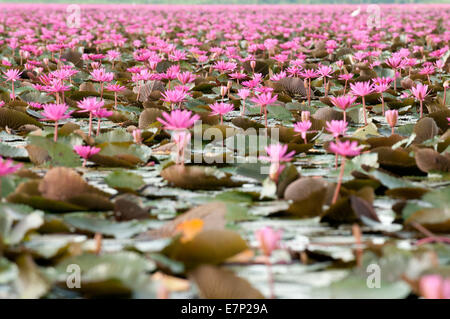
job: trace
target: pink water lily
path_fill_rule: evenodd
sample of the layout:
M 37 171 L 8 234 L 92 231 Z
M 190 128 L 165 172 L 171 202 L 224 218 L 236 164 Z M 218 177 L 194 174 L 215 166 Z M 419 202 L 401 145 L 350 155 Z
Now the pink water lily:
M 20 75 L 23 73 L 18 69 L 11 69 L 3 73 L 6 77 L 6 80 L 11 82 L 11 87 L 12 91 L 11 96 L 14 101 L 15 99 L 15 95 L 14 82 L 18 81 L 20 79 Z
M 420 118 L 424 117 L 423 116 L 423 102 L 430 92 L 428 90 L 428 85 L 425 85 L 421 83 L 418 83 L 416 86 L 411 88 L 411 92 L 416 99 L 419 100 L 420 106 Z
M 274 283 L 270 260 L 269 258 L 272 253 L 272 251 L 280 247 L 280 243 L 282 234 L 281 231 L 278 231 L 266 226 L 256 231 L 255 235 L 259 243 L 260 248 L 265 256 L 266 258 L 266 263 L 268 271 L 268 278 L 271 295 L 271 299 L 275 297 L 274 290 Z
M 225 115 L 230 112 L 234 109 L 234 105 L 229 103 L 217 102 L 208 106 L 212 109 L 211 115 L 219 115 L 220 117 L 220 123 L 223 124 L 223 115 Z
M 342 142 L 336 139 L 336 143 L 331 142 L 329 147 L 332 152 L 342 157 L 341 166 L 337 186 L 336 186 L 332 201 L 333 204 L 336 203 L 339 193 L 341 186 L 344 173 L 346 157 L 351 157 L 359 155 L 361 151 L 361 148 L 356 141 L 346 141 Z
M 104 101 L 102 100 L 97 100 L 97 98 L 93 97 L 87 97 L 77 103 L 78 107 L 82 110 L 77 111 L 81 113 L 84 112 L 89 112 L 89 125 L 88 136 L 92 136 L 92 120 L 95 112 L 99 110 L 104 105 Z
M 365 96 L 369 95 L 370 94 L 374 91 L 373 85 L 368 81 L 366 82 L 357 82 L 353 84 L 349 84 L 352 92 L 355 96 L 360 96 L 362 100 L 364 116 L 364 122 L 366 126 L 367 124 L 367 116 L 365 100 Z
M 294 131 L 300 133 L 302 138 L 303 138 L 305 144 L 307 144 L 307 141 L 306 134 L 310 128 L 311 128 L 312 124 L 310 120 L 303 120 L 305 121 L 298 122 L 294 124 Z
M 272 95 L 271 91 L 266 93 L 262 93 L 252 98 L 251 97 L 251 101 L 259 105 L 260 105 L 260 114 L 264 108 L 265 120 L 265 125 L 267 129 L 267 106 L 277 101 L 278 95 Z
M 191 111 L 183 110 L 173 110 L 170 114 L 164 111 L 162 115 L 164 119 L 160 118 L 157 118 L 158 121 L 164 125 L 164 129 L 169 130 L 182 130 L 187 129 L 193 126 L 195 122 L 200 119 L 199 115 L 195 114 L 193 115 Z
M 279 144 L 272 144 L 265 148 L 267 156 L 259 156 L 259 160 L 260 159 L 268 161 L 272 164 L 269 169 L 269 177 L 277 183 L 279 175 L 285 167 L 281 163 L 290 162 L 293 158 L 294 153 L 295 155 L 295 151 L 287 152 L 289 147 L 285 144 Z
M 44 117 L 43 120 L 51 121 L 55 121 L 54 128 L 54 140 L 56 143 L 58 136 L 58 121 L 69 118 L 73 112 L 74 111 L 68 111 L 68 106 L 65 104 L 45 104 L 43 107 L 43 112 L 40 114 Z
M 75 145 L 73 148 L 76 153 L 85 160 L 83 162 L 83 167 L 87 166 L 86 165 L 87 159 L 100 152 L 101 150 L 100 148 L 92 146 L 89 146 Z

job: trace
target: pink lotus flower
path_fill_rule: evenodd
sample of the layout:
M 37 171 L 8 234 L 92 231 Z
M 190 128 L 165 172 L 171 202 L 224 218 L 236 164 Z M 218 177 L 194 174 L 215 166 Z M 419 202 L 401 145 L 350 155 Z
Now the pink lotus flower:
M 450 278 L 444 278 L 437 274 L 429 274 L 431 275 L 426 275 L 420 278 L 419 285 L 420 292 L 424 298 L 429 299 L 450 299 Z
M 342 157 L 341 166 L 339 175 L 338 179 L 338 183 L 335 189 L 334 195 L 332 200 L 332 204 L 336 203 L 339 193 L 341 186 L 345 168 L 345 162 L 347 156 L 356 156 L 360 154 L 361 150 L 356 141 L 348 141 L 342 142 L 336 139 L 336 143 L 331 142 L 329 147 L 331 151 Z
M 344 80 L 345 81 L 344 90 L 343 94 L 345 95 L 347 87 L 348 81 L 353 78 L 354 74 L 352 73 L 345 73 L 347 74 L 343 74 L 339 75 L 338 79 L 340 80 Z
M 0 176 L 3 176 L 15 173 L 15 172 L 23 167 L 23 164 L 21 163 L 14 165 L 12 160 L 10 159 L 8 159 L 4 160 L 0 155 Z M 1 179 L 0 181 L 1 183 Z
M 345 96 L 334 97 L 330 97 L 330 100 L 333 105 L 343 110 L 344 112 L 344 120 L 346 123 L 346 110 L 352 106 L 354 105 L 352 104 L 356 101 L 357 97 L 349 95 L 343 95 Z
M 4 73 L 6 77 L 6 81 L 9 81 L 14 82 L 19 80 L 22 73 L 19 69 L 10 69 L 5 72 L 2 73 Z
M 333 137 L 337 139 L 340 136 L 344 136 L 347 130 L 347 127 L 348 123 L 342 120 L 332 120 L 331 122 L 327 121 L 326 122 L 326 128 L 333 136 Z
M 303 138 L 305 144 L 307 144 L 306 134 L 310 128 L 311 128 L 312 124 L 310 120 L 308 120 L 304 121 L 298 122 L 294 124 L 294 131 L 300 133 L 302 138 Z
M 274 298 L 274 282 L 271 267 L 270 260 L 269 258 L 273 251 L 274 250 L 280 247 L 281 235 L 282 235 L 281 231 L 276 231 L 271 228 L 266 226 L 259 230 L 254 233 L 259 243 L 261 249 L 266 258 L 266 263 L 268 271 L 268 279 L 271 296 L 271 298 Z
M 126 87 L 118 84 L 110 84 L 105 87 L 108 91 L 114 92 L 114 109 L 117 109 L 117 96 L 118 92 L 122 92 L 122 91 L 126 90 Z
M 319 73 L 316 71 L 312 69 L 304 69 L 300 74 L 304 79 L 305 77 L 305 83 L 307 83 L 307 90 L 308 106 L 312 105 L 311 104 L 311 79 L 319 77 Z
M 277 143 L 279 144 L 272 144 L 265 148 L 266 152 L 268 156 L 261 156 L 258 158 L 265 160 L 266 160 L 272 163 L 288 162 L 292 160 L 295 153 L 295 151 L 290 151 L 292 152 L 287 153 L 288 146 L 285 144 L 281 144 Z
M 279 95 L 274 95 L 273 97 L 271 92 L 266 92 L 268 93 L 262 93 L 255 97 L 251 98 L 251 102 L 252 101 L 257 104 L 260 105 L 260 114 L 264 108 L 265 118 L 265 125 L 267 129 L 267 105 L 274 103 L 277 99 Z
M 22 73 L 19 69 L 11 69 L 5 72 L 4 73 L 6 77 L 6 81 L 11 81 L 12 92 L 11 95 L 12 99 L 15 100 L 14 83 L 14 82 L 19 80 Z
M 280 163 L 291 161 L 296 151 L 292 151 L 287 153 L 288 146 L 280 144 L 272 144 L 265 148 L 265 149 L 268 156 L 259 156 L 259 159 L 265 160 L 271 163 L 269 170 L 269 176 L 273 181 L 277 182 L 279 176 L 283 170 L 285 166 Z
M 237 64 L 233 62 L 219 61 L 217 61 L 213 66 L 214 69 L 219 71 L 220 73 L 231 72 L 235 70 L 237 66 Z
M 385 105 L 384 101 L 383 92 L 384 92 L 390 88 L 390 85 L 393 80 L 392 78 L 386 77 L 379 77 L 373 80 L 372 79 L 375 92 L 379 93 L 381 94 L 382 108 L 382 113 L 384 116 L 385 112 Z
M 364 115 L 364 120 L 366 126 L 367 124 L 367 118 L 365 100 L 365 96 L 371 94 L 374 90 L 373 86 L 371 85 L 370 81 L 366 81 L 368 82 L 357 82 L 354 84 L 350 84 L 351 90 L 354 95 L 359 96 L 362 98 L 363 107 Z
M 97 118 L 97 131 L 96 135 L 98 136 L 100 132 L 101 120 L 101 118 L 107 118 L 113 115 L 114 112 L 108 110 L 103 108 L 98 108 L 100 109 L 95 110 L 92 112 L 93 116 Z
M 78 107 L 82 110 L 78 111 L 80 113 L 85 112 L 89 112 L 89 129 L 88 136 L 92 136 L 92 120 L 94 113 L 95 112 L 99 110 L 104 105 L 104 101 L 103 100 L 99 100 L 98 101 L 96 97 L 87 97 L 77 103 Z
M 107 71 L 103 68 L 99 68 L 101 69 L 95 69 L 89 74 L 92 76 L 92 80 L 95 81 L 100 82 L 101 87 L 101 91 L 100 93 L 102 98 L 103 96 L 104 82 L 108 82 L 112 81 L 114 77 L 114 73 L 110 72 L 105 72 Z
M 423 116 L 423 102 L 430 92 L 428 92 L 428 85 L 423 85 L 422 83 L 418 83 L 416 86 L 411 88 L 411 92 L 418 101 L 419 99 L 420 107 L 420 118 L 424 117 Z
M 179 110 L 175 110 L 169 113 L 163 112 L 162 116 L 165 119 L 157 118 L 157 120 L 164 125 L 164 129 L 169 130 L 184 130 L 189 128 L 193 126 L 195 121 L 200 119 L 199 115 L 195 114 L 193 116 L 191 111 L 183 110 L 184 111 Z
M 350 86 L 351 90 L 354 95 L 362 97 L 366 96 L 370 94 L 374 91 L 374 89 L 369 80 L 365 82 L 358 82 L 350 84 Z
M 171 90 L 167 90 L 163 93 L 160 94 L 163 96 L 163 101 L 170 103 L 172 106 L 172 111 L 173 109 L 173 105 L 182 103 L 186 97 L 186 91 L 182 90 L 177 87 L 175 89 Z
M 43 121 L 44 120 L 53 121 L 55 122 L 54 129 L 54 139 L 55 143 L 57 141 L 58 133 L 58 121 L 62 119 L 66 119 L 71 117 L 70 116 L 73 112 L 74 111 L 67 112 L 68 108 L 69 107 L 65 104 L 45 104 L 43 107 L 44 111 L 41 113 L 44 117 Z
M 197 76 L 193 74 L 190 72 L 186 71 L 186 72 L 179 73 L 177 76 L 177 79 L 184 85 L 188 83 L 190 83 L 194 81 L 195 80 Z
M 394 134 L 394 129 L 398 119 L 398 110 L 387 110 L 385 114 L 386 120 L 391 128 L 391 134 Z
M 83 163 L 83 167 L 87 166 L 86 165 L 87 159 L 101 151 L 101 149 L 96 147 L 90 146 L 75 145 L 73 148 L 78 155 L 84 159 Z
M 217 102 L 215 102 L 215 103 L 208 106 L 212 109 L 211 116 L 215 115 L 219 115 L 220 116 L 221 124 L 223 124 L 223 115 L 224 115 L 230 112 L 234 109 L 234 105 L 229 103 Z
M 344 142 L 336 141 L 336 143 L 331 142 L 330 145 L 330 150 L 334 153 L 336 153 L 344 157 L 351 156 L 356 156 L 360 154 L 361 149 L 356 141 L 346 141 Z
M 272 251 L 278 248 L 281 240 L 281 231 L 276 231 L 274 230 L 270 227 L 263 227 L 262 229 L 258 230 L 255 234 L 257 239 L 264 254 L 264 255 L 269 256 L 271 255 Z

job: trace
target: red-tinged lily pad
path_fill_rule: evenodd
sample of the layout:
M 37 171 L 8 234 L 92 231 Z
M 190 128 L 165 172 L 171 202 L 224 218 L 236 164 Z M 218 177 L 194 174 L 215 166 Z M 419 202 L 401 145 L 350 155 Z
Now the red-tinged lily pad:
M 197 166 L 171 165 L 161 171 L 161 176 L 173 186 L 188 189 L 219 189 L 225 187 L 234 187 L 242 185 L 242 182 L 234 181 L 229 173 L 224 173 L 213 168 Z

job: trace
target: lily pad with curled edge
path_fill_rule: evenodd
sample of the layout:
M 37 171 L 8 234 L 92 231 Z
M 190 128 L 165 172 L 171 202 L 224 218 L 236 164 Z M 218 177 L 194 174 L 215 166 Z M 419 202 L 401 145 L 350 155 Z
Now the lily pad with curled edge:
M 450 172 L 450 153 L 446 153 L 442 155 L 432 149 L 424 148 L 422 149 L 417 149 L 415 152 L 415 158 L 417 165 L 421 171 L 425 172 L 436 171 L 446 172 Z
M 237 118 L 233 118 L 231 122 L 236 126 L 245 130 L 250 129 L 248 128 L 253 128 L 257 130 L 265 127 L 264 126 L 264 125 L 255 121 L 252 120 L 246 117 L 235 117 Z
M 370 187 L 365 187 L 356 192 L 352 191 L 350 192 L 349 196 L 344 196 L 338 199 L 335 204 L 332 204 L 322 215 L 321 221 L 333 224 L 350 223 L 361 222 L 361 216 L 365 216 L 371 219 L 378 221 L 375 213 L 374 212 L 372 204 L 374 196 L 374 190 Z
M 149 127 L 149 125 L 150 125 L 157 121 L 157 118 L 163 117 L 162 116 L 163 111 L 159 109 L 155 108 L 148 108 L 143 111 L 142 111 L 139 117 L 139 128 L 141 129 L 145 129 Z
M 299 95 L 306 96 L 307 94 L 303 79 L 298 78 L 294 77 L 287 77 L 279 80 L 278 82 L 282 87 L 283 90 L 287 91 L 290 95 L 294 96 L 295 95 Z
M 59 141 L 55 142 L 48 138 L 41 136 L 30 136 L 26 139 L 28 140 L 28 144 L 26 148 L 31 161 L 37 165 L 41 165 L 48 162 L 52 165 L 55 166 L 76 167 L 80 165 L 81 162 L 79 157 L 73 150 L 72 145 L 64 143 Z
M 414 142 L 419 144 L 422 143 L 427 140 L 431 139 L 438 134 L 439 134 L 439 127 L 437 126 L 435 121 L 431 118 L 426 117 L 421 119 L 415 124 L 413 131 L 416 135 Z
M 372 149 L 372 152 L 378 154 L 378 162 L 382 168 L 393 172 L 402 175 L 406 174 L 411 175 L 415 174 L 420 173 L 416 165 L 415 159 L 409 155 L 408 151 L 402 148 L 398 148 L 394 150 L 389 147 L 384 146 Z
M 28 159 L 28 153 L 26 149 L 22 147 L 17 147 L 4 143 L 0 143 L 0 155 L 4 158 L 9 158 L 17 160 L 21 160 Z
M 55 211 L 70 211 L 94 209 L 97 210 L 109 210 L 113 208 L 113 204 L 109 201 L 109 195 L 90 185 L 77 173 L 72 169 L 61 167 L 57 167 L 48 171 L 43 179 L 35 179 L 22 183 L 17 187 L 16 191 L 7 197 L 8 202 L 26 204 L 35 208 L 39 209 Z
M 447 130 L 448 128 L 448 122 L 447 118 L 450 117 L 450 109 L 446 108 L 446 109 L 430 113 L 427 116 L 433 119 L 437 126 L 443 131 Z M 447 98 L 449 101 L 450 97 L 450 94 L 447 94 Z
M 42 128 L 43 124 L 27 114 L 7 107 L 2 107 L 4 108 L 0 108 L 0 127 L 4 128 L 8 127 L 12 129 L 17 129 L 23 125 L 30 124 Z
M 211 230 L 221 230 L 225 229 L 227 220 L 226 219 L 229 212 L 227 203 L 220 201 L 214 201 L 209 203 L 197 206 L 178 216 L 174 219 L 166 223 L 161 227 L 157 229 L 152 229 L 140 235 L 139 238 L 144 239 L 150 239 L 172 237 L 176 235 L 179 232 L 178 227 L 183 223 L 193 220 L 202 220 L 203 222 L 202 231 Z
M 390 189 L 401 188 L 413 188 L 420 187 L 420 184 L 409 181 L 408 180 L 397 177 L 377 169 L 378 170 L 372 170 L 369 174 L 381 182 L 382 185 Z
M 285 168 L 282 171 L 278 179 L 277 188 L 277 195 L 280 199 L 281 198 L 285 192 L 286 188 L 290 185 L 300 177 L 300 175 L 295 165 L 290 164 L 286 164 Z
M 151 149 L 144 145 L 138 145 L 131 142 L 105 142 L 96 146 L 102 149 L 101 151 L 90 158 L 90 160 L 102 166 L 115 167 L 126 167 L 130 168 L 134 167 L 139 164 L 143 164 L 147 162 L 151 155 Z
M 176 237 L 172 243 L 162 251 L 165 255 L 172 259 L 184 262 L 187 268 L 191 268 L 203 264 L 218 264 L 235 255 L 249 248 L 246 243 L 239 234 L 233 231 L 224 229 L 222 230 L 214 229 L 212 230 L 204 230 L 198 233 L 191 239 L 187 241 L 182 241 L 180 237 Z
M 93 91 L 72 91 L 66 93 L 66 97 L 76 101 L 79 101 L 86 97 L 100 97 L 101 95 L 100 93 Z M 114 100 L 114 94 L 108 93 L 104 93 L 103 95 L 103 99 Z
M 248 72 L 249 73 L 260 73 L 264 76 L 263 77 L 268 74 L 269 74 L 269 64 L 264 60 L 256 60 L 255 66 L 254 69 L 251 67 L 250 61 L 245 61 L 243 64 L 244 70 Z
M 421 201 L 415 202 L 408 202 L 402 212 L 405 221 L 405 225 L 411 224 L 413 222 L 420 224 L 430 231 L 437 232 L 450 232 L 450 204 L 449 200 L 450 196 L 450 188 L 448 185 L 447 187 L 429 192 L 422 197 Z
M 299 217 L 313 217 L 320 216 L 327 196 L 327 183 L 322 178 L 306 177 L 298 179 L 290 184 L 286 189 L 284 193 L 284 198 L 293 201 L 287 210 L 289 213 Z
M 151 261 L 134 252 L 128 251 L 113 253 L 104 253 L 100 255 L 87 253 L 77 256 L 64 259 L 54 267 L 47 268 L 45 272 L 47 278 L 51 281 L 64 287 L 69 283 L 78 291 L 89 297 L 100 296 L 145 296 L 149 298 L 155 298 L 156 295 L 155 288 L 150 278 L 149 273 L 155 269 L 155 264 Z M 76 285 L 75 276 L 73 276 L 78 270 L 81 275 L 79 289 Z
M 204 299 L 264 299 L 264 296 L 246 280 L 234 274 L 232 271 L 209 265 L 201 265 L 188 273 L 188 275 L 196 284 L 199 290 L 200 297 Z
M 373 137 L 367 138 L 366 142 L 372 147 L 370 148 L 375 148 L 383 146 L 386 146 L 391 147 L 397 143 L 404 139 L 405 138 L 397 134 L 393 134 L 388 137 L 383 136 L 379 137 Z
M 19 244 L 30 231 L 38 229 L 44 222 L 44 215 L 42 211 L 34 211 L 27 206 L 7 204 L 2 204 L 0 208 L 0 236 L 4 245 L 12 245 Z
M 419 199 L 425 194 L 429 191 L 428 189 L 419 187 L 399 187 L 401 188 L 396 188 L 390 189 L 385 192 L 386 195 L 391 197 L 393 198 L 406 200 L 413 199 Z
M 235 187 L 240 186 L 244 183 L 239 181 L 234 181 L 229 173 L 222 172 L 212 167 L 175 165 L 164 168 L 161 172 L 161 176 L 167 181 L 174 186 L 186 189 L 219 189 L 223 187 Z

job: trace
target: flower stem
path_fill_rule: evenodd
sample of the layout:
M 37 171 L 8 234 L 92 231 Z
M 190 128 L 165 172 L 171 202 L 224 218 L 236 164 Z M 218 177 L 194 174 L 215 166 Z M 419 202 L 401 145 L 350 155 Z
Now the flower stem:
M 88 136 L 91 136 L 92 132 L 92 112 L 90 112 L 89 119 L 89 127 Z
M 55 121 L 54 128 L 54 142 L 57 142 L 58 134 L 58 121 Z
M 365 125 L 367 125 L 367 118 L 366 109 L 365 100 L 365 96 L 363 96 L 362 99 L 363 105 L 364 121 Z
M 270 294 L 270 299 L 275 299 L 274 286 L 274 280 L 273 276 L 272 267 L 269 256 L 266 256 L 265 261 L 267 267 L 268 275 L 268 279 Z
M 336 187 L 334 195 L 332 200 L 332 204 L 335 204 L 337 200 L 341 186 L 344 173 L 345 168 L 345 164 L 346 158 L 343 156 L 342 158 L 340 171 L 338 179 L 338 183 Z
M 420 100 L 420 118 L 424 117 L 423 116 L 423 102 L 424 101 Z

